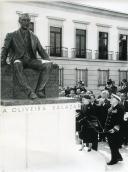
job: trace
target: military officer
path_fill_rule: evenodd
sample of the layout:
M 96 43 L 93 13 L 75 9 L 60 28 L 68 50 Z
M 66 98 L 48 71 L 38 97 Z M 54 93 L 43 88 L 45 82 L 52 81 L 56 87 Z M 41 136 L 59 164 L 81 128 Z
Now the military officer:
M 119 151 L 120 144 L 121 138 L 121 134 L 122 136 L 121 132 L 123 123 L 124 111 L 124 110 L 121 104 L 120 103 L 121 100 L 120 97 L 114 94 L 112 94 L 111 99 L 111 106 L 108 111 L 108 115 L 106 120 L 105 127 L 104 131 L 105 131 L 108 141 L 109 146 L 111 151 L 111 158 L 110 162 L 106 163 L 109 165 L 112 165 L 117 163 L 119 161 L 123 161 L 123 159 Z

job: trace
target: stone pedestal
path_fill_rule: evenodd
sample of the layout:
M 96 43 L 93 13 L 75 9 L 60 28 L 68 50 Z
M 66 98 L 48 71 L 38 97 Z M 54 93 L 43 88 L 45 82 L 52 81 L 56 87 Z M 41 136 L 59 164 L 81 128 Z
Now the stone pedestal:
M 94 151 L 89 152 L 83 151 L 79 151 L 80 146 L 76 145 L 75 136 L 75 111 L 80 108 L 80 104 L 73 99 L 68 98 L 64 98 L 52 99 L 46 99 L 48 104 L 44 104 L 47 102 L 43 99 L 42 102 L 43 103 L 34 105 L 28 104 L 32 102 L 27 102 L 26 105 L 20 105 L 15 101 L 16 106 L 7 106 L 6 101 L 3 107 L 1 108 L 0 125 L 0 171 L 13 172 L 63 172 L 72 172 L 70 171 L 79 172 L 89 172 L 93 171 L 98 172 L 105 172 L 105 163 L 104 159 L 98 152 Z M 21 104 L 23 103 L 21 102 L 25 100 L 19 100 Z
M 52 98 L 60 96 L 59 95 L 59 66 L 55 64 L 56 65 L 53 65 L 50 76 L 45 88 L 45 94 L 47 98 L 50 97 L 54 97 Z
M 16 78 L 12 68 L 9 64 L 8 66 L 2 67 L 1 72 L 1 98 L 4 99 L 26 99 L 28 98 L 26 94 L 25 94 L 23 90 L 19 85 Z M 59 69 L 58 65 L 54 64 L 56 65 L 52 65 L 51 71 L 48 82 L 47 83 L 45 89 L 45 93 L 46 97 L 58 97 L 59 93 Z M 29 84 L 35 91 L 39 76 L 39 71 L 38 71 L 31 69 L 24 69 L 24 73 Z
M 13 99 L 13 71 L 11 65 L 7 65 L 9 66 L 2 67 L 1 70 L 1 99 Z

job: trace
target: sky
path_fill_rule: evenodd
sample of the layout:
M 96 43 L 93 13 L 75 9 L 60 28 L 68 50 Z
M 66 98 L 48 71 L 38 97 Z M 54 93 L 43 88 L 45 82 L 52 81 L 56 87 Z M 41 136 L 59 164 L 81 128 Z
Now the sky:
M 65 0 L 68 1 L 81 4 L 90 6 L 102 8 L 110 10 L 112 10 L 124 13 L 128 13 L 128 0 Z
M 128 0 L 35 0 L 38 1 L 60 1 L 73 2 L 79 4 L 81 4 L 94 7 L 107 9 L 109 10 L 113 10 L 118 12 L 127 13 L 128 15 Z M 11 0 L 0 0 L 1 1 L 13 1 Z M 23 0 L 26 1 L 33 1 L 31 0 Z M 12 0 L 15 1 L 20 1 L 18 0 Z

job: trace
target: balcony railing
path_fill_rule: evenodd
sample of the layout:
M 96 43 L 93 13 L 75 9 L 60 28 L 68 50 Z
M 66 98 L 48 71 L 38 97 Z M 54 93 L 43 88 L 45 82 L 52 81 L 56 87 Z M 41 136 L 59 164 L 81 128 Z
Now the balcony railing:
M 81 49 L 73 48 L 71 49 L 72 53 L 72 57 L 81 58 L 92 59 L 92 50 L 88 49 Z
M 95 59 L 108 60 L 113 60 L 113 53 L 114 55 L 113 51 L 103 52 L 100 53 L 98 50 L 95 50 Z
M 46 52 L 47 52 L 49 56 L 60 57 L 68 57 L 68 48 L 64 47 L 58 47 L 46 46 Z
M 115 52 L 116 56 L 116 60 L 128 61 L 126 60 L 128 60 L 128 54 L 124 54 L 119 52 Z
M 106 52 L 101 52 L 101 53 L 97 50 L 95 50 L 95 59 L 98 60 L 96 59 L 103 60 L 109 60 L 124 61 L 128 61 L 128 54 L 122 54 L 124 53 L 110 51 Z M 49 56 L 60 57 L 68 57 L 68 48 L 64 47 L 58 47 L 46 46 L 45 50 L 48 54 Z M 77 58 L 92 59 L 92 50 L 90 49 L 82 49 L 72 48 L 71 51 L 72 58 L 76 57 Z M 117 56 L 114 58 L 112 57 Z

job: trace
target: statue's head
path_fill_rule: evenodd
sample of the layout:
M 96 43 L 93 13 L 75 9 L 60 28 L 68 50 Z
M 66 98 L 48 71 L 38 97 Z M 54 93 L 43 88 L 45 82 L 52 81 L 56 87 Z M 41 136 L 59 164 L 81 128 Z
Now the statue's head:
M 29 27 L 30 21 L 30 17 L 28 13 L 25 13 L 21 14 L 19 18 L 19 22 L 21 26 L 21 28 L 26 29 L 30 28 Z

